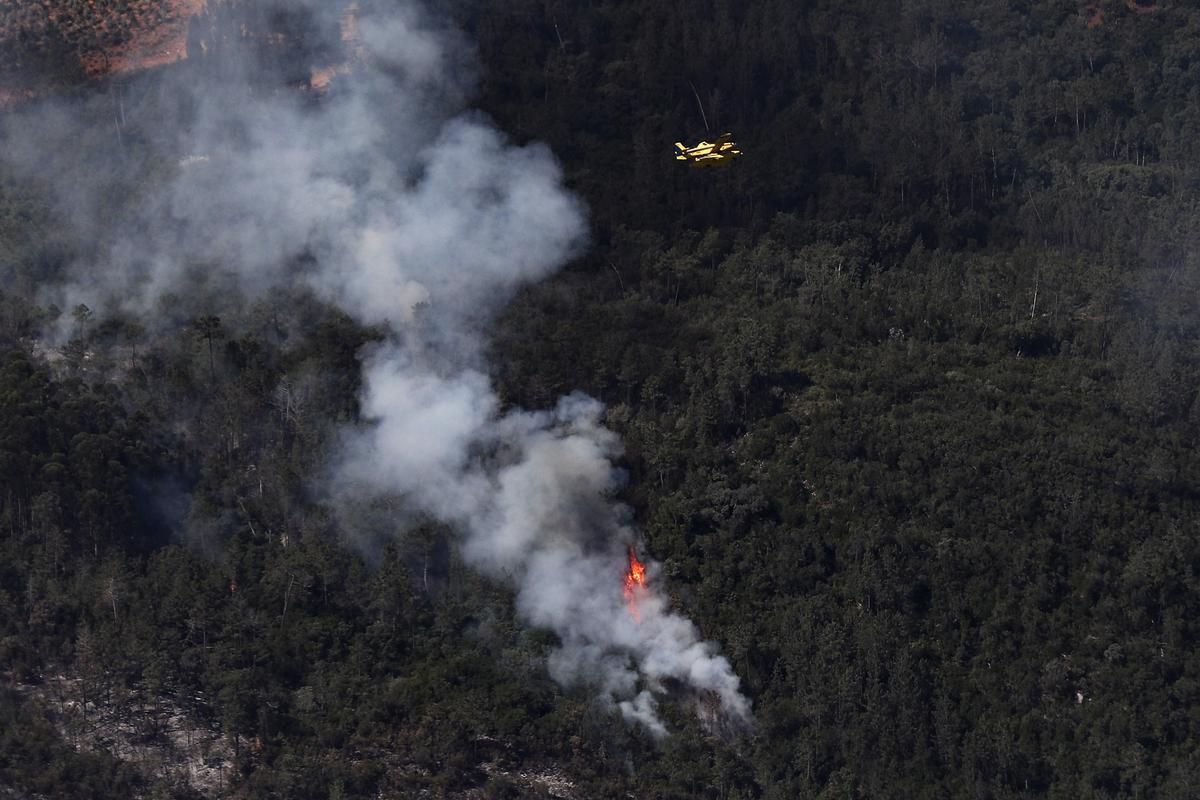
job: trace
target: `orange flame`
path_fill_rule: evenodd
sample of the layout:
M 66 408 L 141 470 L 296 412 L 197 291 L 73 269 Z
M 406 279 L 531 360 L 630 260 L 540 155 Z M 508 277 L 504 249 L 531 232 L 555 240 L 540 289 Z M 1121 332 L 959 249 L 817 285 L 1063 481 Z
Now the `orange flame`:
M 640 614 L 637 607 L 637 597 L 644 590 L 646 581 L 644 564 L 638 560 L 635 550 L 631 545 L 629 551 L 629 570 L 624 574 L 623 591 L 630 614 L 640 622 Z

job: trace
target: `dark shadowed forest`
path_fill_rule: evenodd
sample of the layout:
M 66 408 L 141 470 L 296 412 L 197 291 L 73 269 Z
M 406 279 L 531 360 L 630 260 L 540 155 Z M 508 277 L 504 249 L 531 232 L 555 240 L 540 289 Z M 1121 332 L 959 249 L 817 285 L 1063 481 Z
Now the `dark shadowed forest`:
M 362 359 L 385 335 L 298 285 L 234 304 L 166 293 L 147 317 L 75 303 L 61 308 L 44 290 L 94 255 L 36 173 L 0 166 L 0 794 L 6 797 L 477 798 L 1193 798 L 1200 794 L 1200 455 L 1200 10 L 1180 2 L 1038 0 L 638 1 L 448 0 L 437 10 L 471 42 L 477 77 L 468 104 L 518 143 L 546 142 L 587 209 L 590 243 L 557 273 L 524 286 L 487 325 L 487 364 L 505 407 L 543 410 L 578 389 L 605 403 L 604 423 L 620 436 L 627 502 L 668 597 L 728 659 L 754 709 L 752 727 L 722 730 L 669 696 L 657 708 L 671 733 L 658 738 L 601 704 L 589 685 L 561 686 L 545 669 L 556 635 L 519 621 L 511 586 L 464 563 L 453 527 L 431 520 L 394 537 L 380 532 L 388 504 L 364 510 L 362 531 L 316 486 L 345 425 L 362 423 Z M 146 121 L 181 102 L 155 90 L 156 81 L 220 67 L 208 42 L 185 61 L 115 81 L 61 87 L 28 102 L 71 102 L 89 132 L 70 142 L 70 164 L 121 163 L 108 180 L 113 217 L 180 168 L 134 120 L 120 120 L 113 98 L 139 98 Z M 259 0 L 213 4 L 204 24 L 263 52 L 263 76 L 319 107 L 356 73 L 339 73 L 322 93 L 295 87 L 340 36 Z M 723 169 L 688 169 L 670 147 L 731 131 L 745 155 Z

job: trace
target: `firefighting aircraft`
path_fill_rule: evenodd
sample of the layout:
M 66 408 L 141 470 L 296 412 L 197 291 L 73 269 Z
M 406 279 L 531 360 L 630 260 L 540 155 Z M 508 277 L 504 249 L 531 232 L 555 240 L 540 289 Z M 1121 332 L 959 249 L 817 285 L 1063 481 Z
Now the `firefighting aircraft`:
M 690 162 L 691 167 L 699 167 L 725 165 L 732 161 L 734 157 L 742 155 L 742 151 L 736 148 L 736 144 L 730 141 L 732 133 L 725 133 L 712 143 L 702 141 L 694 147 L 688 147 L 680 142 L 675 142 L 675 156 L 677 161 Z

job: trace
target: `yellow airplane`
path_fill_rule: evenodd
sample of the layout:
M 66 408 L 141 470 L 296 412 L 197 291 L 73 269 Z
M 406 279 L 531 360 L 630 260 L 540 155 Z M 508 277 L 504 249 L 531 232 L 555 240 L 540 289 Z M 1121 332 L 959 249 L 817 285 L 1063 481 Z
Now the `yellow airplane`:
M 742 153 L 731 140 L 732 133 L 725 133 L 713 143 L 702 141 L 694 147 L 688 147 L 680 142 L 675 142 L 675 156 L 678 161 L 690 162 L 690 166 L 697 167 L 714 166 L 727 164 Z

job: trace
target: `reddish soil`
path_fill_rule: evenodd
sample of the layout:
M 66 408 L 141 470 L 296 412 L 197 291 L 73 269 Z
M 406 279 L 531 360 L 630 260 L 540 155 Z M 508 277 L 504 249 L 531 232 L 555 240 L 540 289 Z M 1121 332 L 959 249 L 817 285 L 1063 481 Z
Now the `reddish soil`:
M 207 0 L 24 0 L 0 18 L 0 106 L 33 96 L 46 87 L 44 77 L 41 84 L 29 82 L 28 67 L 42 59 L 53 62 L 63 72 L 56 80 L 100 78 L 108 75 L 153 67 L 186 58 L 186 37 L 189 18 L 205 10 Z
M 1106 13 L 1101 6 L 1101 0 L 1089 0 L 1081 11 L 1081 15 L 1088 28 L 1095 28 L 1104 24 Z M 1138 14 L 1149 14 L 1161 10 L 1160 6 L 1152 0 L 1124 0 L 1125 7 Z
M 109 74 L 149 68 L 181 60 L 187 57 L 186 40 L 189 19 L 205 10 L 207 0 L 163 0 L 167 13 L 155 24 L 140 26 L 127 42 L 107 52 L 105 56 L 93 57 L 84 61 L 88 74 L 97 77 Z
M 189 21 L 207 10 L 207 0 L 23 0 L 19 9 L 0 16 L 0 109 L 36 96 L 55 86 L 73 85 L 115 74 L 149 69 L 186 59 Z M 349 73 L 353 60 L 362 55 L 357 33 L 358 3 L 346 2 L 341 19 L 341 38 L 347 45 L 348 61 L 313 65 L 306 87 L 317 92 L 325 92 L 335 76 Z M 263 31 L 253 38 L 278 46 L 286 44 L 282 33 Z
M 352 2 L 345 10 L 341 18 L 340 34 L 342 41 L 350 45 L 352 56 L 361 56 L 361 50 L 359 46 L 357 22 L 359 9 L 357 2 Z M 313 66 L 309 83 L 311 89 L 321 93 L 326 92 L 334 76 L 348 74 L 352 66 L 349 61 L 326 66 Z

